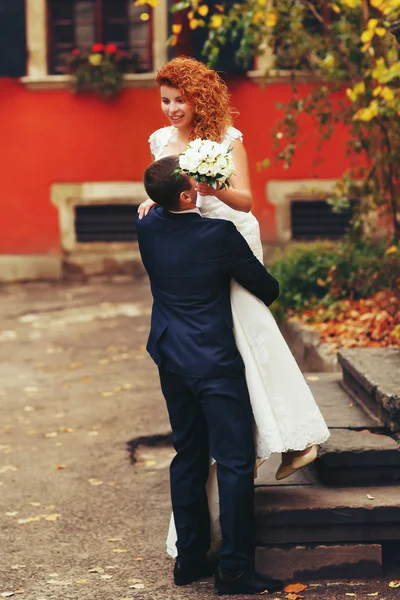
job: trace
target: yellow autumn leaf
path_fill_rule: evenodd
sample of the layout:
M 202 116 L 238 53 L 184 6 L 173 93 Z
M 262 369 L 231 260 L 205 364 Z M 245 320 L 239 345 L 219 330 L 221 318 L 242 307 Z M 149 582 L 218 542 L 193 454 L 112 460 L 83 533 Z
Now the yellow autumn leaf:
M 95 478 L 92 478 L 88 479 L 89 484 L 93 486 L 103 485 L 104 482 L 101 480 Z
M 172 33 L 177 35 L 181 33 L 182 27 L 182 25 L 176 23 L 172 25 Z
M 211 17 L 209 25 L 211 27 L 209 28 L 216 29 L 222 26 L 223 21 L 223 17 L 219 14 L 215 14 Z
M 397 252 L 398 247 L 396 245 L 392 245 L 386 249 L 385 254 L 387 255 L 392 254 L 396 252 Z
M 374 31 L 369 30 L 365 30 L 361 35 L 361 40 L 364 44 L 371 41 L 374 36 Z
M 360 81 L 354 86 L 353 90 L 356 95 L 360 95 L 364 94 L 366 90 L 365 83 L 364 81 Z
M 199 27 L 200 21 L 198 19 L 194 18 L 189 20 L 189 26 L 191 30 L 194 30 L 198 28 Z
M 395 99 L 395 95 L 394 91 L 390 88 L 386 86 L 382 89 L 381 93 L 381 97 L 385 99 L 385 100 L 389 102 L 394 100 Z
M 277 14 L 273 12 L 269 12 L 268 14 L 267 12 L 265 23 L 267 27 L 275 27 L 275 26 L 277 22 Z
M 206 4 L 202 4 L 204 5 L 199 6 L 197 10 L 197 11 L 200 15 L 204 17 L 208 15 L 209 11 L 209 7 Z
M 394 580 L 392 581 L 388 584 L 390 588 L 399 588 L 400 586 L 400 580 Z
M 113 549 L 112 552 L 117 553 L 126 553 L 129 551 L 126 549 L 120 549 L 116 548 L 118 549 Z
M 376 34 L 380 37 L 384 37 L 386 34 L 386 29 L 382 27 L 377 27 L 375 31 Z

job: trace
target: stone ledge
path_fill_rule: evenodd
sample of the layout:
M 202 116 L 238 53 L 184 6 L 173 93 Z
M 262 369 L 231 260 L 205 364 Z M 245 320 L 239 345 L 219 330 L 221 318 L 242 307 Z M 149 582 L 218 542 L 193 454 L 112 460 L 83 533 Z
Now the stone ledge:
M 62 259 L 61 255 L 0 255 L 0 282 L 8 283 L 18 281 L 41 280 L 56 280 L 62 278 Z
M 337 359 L 337 354 L 332 345 L 325 343 L 321 343 L 320 335 L 312 328 L 303 324 L 296 322 L 285 321 L 280 324 L 280 328 L 301 370 L 308 372 L 337 372 L 341 370 L 340 366 Z
M 286 548 L 276 547 L 256 547 L 256 569 L 266 576 L 289 580 L 332 579 L 378 577 L 382 576 L 382 548 L 380 544 L 345 544 L 341 545 L 331 545 L 299 546 Z
M 400 348 L 355 348 L 338 351 L 338 360 L 343 370 L 344 384 L 346 391 L 350 392 L 353 398 L 357 401 L 377 420 L 385 424 L 394 432 L 400 432 Z
M 68 75 L 49 75 L 35 76 L 29 75 L 20 78 L 20 82 L 28 89 L 33 91 L 62 89 L 69 89 L 72 77 Z M 123 88 L 147 88 L 156 87 L 156 80 L 155 82 L 156 73 L 154 72 L 148 73 L 128 74 L 124 76 Z

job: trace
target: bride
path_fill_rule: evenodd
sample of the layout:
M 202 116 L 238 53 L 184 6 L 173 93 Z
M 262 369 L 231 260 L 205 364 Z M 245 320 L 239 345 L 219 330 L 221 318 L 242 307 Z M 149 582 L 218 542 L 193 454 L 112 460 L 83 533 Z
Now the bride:
M 236 344 L 245 364 L 246 377 L 254 418 L 254 433 L 257 456 L 264 460 L 274 453 L 282 453 L 282 462 L 276 474 L 276 479 L 282 479 L 316 459 L 316 445 L 325 441 L 330 434 L 312 394 L 269 309 L 234 280 L 231 285 L 231 301 Z M 171 125 L 153 132 L 149 140 L 153 159 L 184 153 L 189 141 L 199 138 L 212 140 L 231 148 L 236 174 L 230 178 L 231 188 L 216 191 L 204 183 L 197 184 L 197 188 L 203 217 L 231 220 L 244 237 L 257 258 L 263 263 L 263 255 L 258 222 L 251 212 L 252 202 L 246 151 L 242 143 L 242 133 L 231 125 L 234 112 L 230 105 L 227 87 L 217 73 L 194 59 L 179 56 L 166 64 L 158 73 L 156 78 L 161 94 L 161 108 Z M 212 539 L 217 540 L 219 512 L 216 470 L 212 465 L 207 488 L 212 528 Z M 172 515 L 167 544 L 168 553 L 176 557 L 176 534 Z M 150 199 L 139 206 L 139 217 L 144 218 L 154 204 Z

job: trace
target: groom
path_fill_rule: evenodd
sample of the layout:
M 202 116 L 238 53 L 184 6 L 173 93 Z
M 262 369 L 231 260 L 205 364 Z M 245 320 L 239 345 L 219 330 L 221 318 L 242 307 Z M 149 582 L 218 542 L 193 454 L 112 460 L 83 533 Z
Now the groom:
M 244 364 L 235 344 L 230 299 L 230 283 L 233 278 L 268 306 L 276 299 L 279 292 L 278 283 L 255 257 L 244 239 L 230 221 L 202 218 L 196 206 L 195 180 L 183 175 L 171 175 L 178 165 L 177 157 L 169 156 L 152 163 L 145 172 L 144 183 L 148 196 L 158 204 L 143 220 L 136 219 L 139 247 L 144 265 L 149 275 L 154 302 L 147 349 L 158 367 L 162 389 L 167 405 L 177 454 L 171 464 L 171 492 L 173 512 L 177 533 L 177 558 L 174 569 L 174 584 L 185 585 L 213 573 L 205 557 L 210 547 L 210 524 L 206 491 L 210 455 L 216 459 L 220 501 L 220 521 L 222 536 L 219 567 L 215 576 L 215 587 L 218 594 L 258 594 L 266 590 L 273 592 L 283 589 L 282 581 L 264 578 L 254 572 L 254 478 L 255 455 L 252 426 L 252 414 L 244 372 Z

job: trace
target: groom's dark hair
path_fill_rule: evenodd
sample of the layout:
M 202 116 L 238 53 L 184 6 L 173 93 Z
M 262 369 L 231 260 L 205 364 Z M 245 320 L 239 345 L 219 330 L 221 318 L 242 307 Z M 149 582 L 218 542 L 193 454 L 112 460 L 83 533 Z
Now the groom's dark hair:
M 191 189 L 191 183 L 186 175 L 172 173 L 179 165 L 178 156 L 168 156 L 153 162 L 146 170 L 144 174 L 144 186 L 149 198 L 167 210 L 179 210 L 180 206 L 180 194 L 184 191 Z

